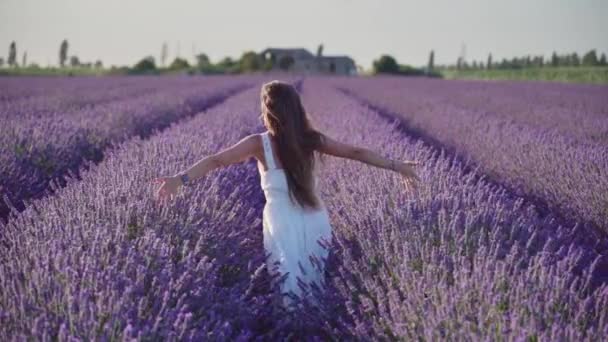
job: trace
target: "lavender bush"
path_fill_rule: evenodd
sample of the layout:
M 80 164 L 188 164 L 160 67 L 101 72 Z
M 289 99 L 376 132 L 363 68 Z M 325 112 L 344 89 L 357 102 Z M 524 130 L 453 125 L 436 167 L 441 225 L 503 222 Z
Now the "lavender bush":
M 523 196 L 534 198 L 537 205 L 558 212 L 568 221 L 581 220 L 592 224 L 608 233 L 608 139 L 608 88 L 596 86 L 474 82 L 458 82 L 418 79 L 377 78 L 373 79 L 340 79 L 334 81 L 337 87 L 353 94 L 367 104 L 405 119 L 411 132 L 438 146 L 444 147 L 472 160 L 491 178 Z
M 30 78 L 16 77 L 2 77 L 0 81 L 1 94 L 0 99 L 0 117 L 26 116 L 63 115 L 68 111 L 73 111 L 89 106 L 96 106 L 110 101 L 124 99 L 160 90 L 181 80 L 177 78 L 164 80 L 160 78 L 143 79 L 139 78 L 111 77 L 79 77 L 75 78 L 41 77 Z
M 602 340 L 608 336 L 608 240 L 595 240 L 582 226 L 560 227 L 552 216 L 541 217 L 520 199 L 476 177 L 475 172 L 465 173 L 459 162 L 404 136 L 403 132 L 371 110 L 361 107 L 354 99 L 332 92 L 323 80 L 305 82 L 305 99 L 319 126 L 336 138 L 383 151 L 386 155 L 422 161 L 423 184 L 417 197 L 407 194 L 396 175 L 348 161 L 330 159 L 325 164 L 322 187 L 336 233 L 340 236 L 342 263 L 330 281 L 333 298 L 343 298 L 349 315 L 343 321 L 354 321 L 353 332 L 364 339 L 487 340 Z
M 180 119 L 197 113 L 250 85 L 252 81 L 246 78 L 178 78 L 163 80 L 159 78 L 142 79 L 127 81 L 128 87 L 122 87 L 120 79 L 113 80 L 119 91 L 109 85 L 107 80 L 101 81 L 98 88 L 89 85 L 90 79 L 78 79 L 66 84 L 66 89 L 52 96 L 41 96 L 35 101 L 31 98 L 21 101 L 6 100 L 0 110 L 3 124 L 0 128 L 0 193 L 5 200 L 0 205 L 0 219 L 8 214 L 7 200 L 19 209 L 23 208 L 23 200 L 43 196 L 51 180 L 62 179 L 68 170 L 74 171 L 86 161 L 98 162 L 103 156 L 103 151 L 110 145 L 124 140 L 134 135 L 145 137 L 155 130 L 163 128 Z M 159 87 L 162 81 L 162 91 L 150 91 L 152 83 Z M 81 81 L 85 90 L 73 90 Z M 103 86 L 109 87 L 103 96 Z
M 217 172 L 192 188 L 185 189 L 184 195 L 168 206 L 162 207 L 151 198 L 156 186 L 148 181 L 159 175 L 176 173 L 198 159 L 261 128 L 259 118 L 258 88 L 231 99 L 201 116 L 173 127 L 145 141 L 136 138 L 111 151 L 103 162 L 83 173 L 82 180 L 71 179 L 65 188 L 58 189 L 56 194 L 37 201 L 2 227 L 0 305 L 3 309 L 0 339 L 32 337 L 38 339 L 77 337 L 83 339 L 129 338 L 205 340 L 249 339 L 252 335 L 283 339 L 298 330 L 321 334 L 323 330 L 311 326 L 301 327 L 295 318 L 270 304 L 277 303 L 277 283 L 271 287 L 272 279 L 265 270 L 261 226 L 261 212 L 264 202 L 255 165 L 247 164 Z
M 422 161 L 419 172 L 423 180 L 418 196 L 407 194 L 397 175 L 352 162 L 328 157 L 320 164 L 319 184 L 335 231 L 323 289 L 305 289 L 317 298 L 318 306 L 299 299 L 297 310 L 288 313 L 278 306 L 278 284 L 268 275 L 262 241 L 261 214 L 264 201 L 254 163 L 246 163 L 215 172 L 183 191 L 174 202 L 162 206 L 151 197 L 156 187 L 148 181 L 159 175 L 173 174 L 199 159 L 260 129 L 258 87 L 234 97 L 202 114 L 180 123 L 146 140 L 136 137 L 111 150 L 101 163 L 82 172 L 82 180 L 72 179 L 53 195 L 35 201 L 0 227 L 0 340 L 46 339 L 245 340 L 393 340 L 397 339 L 454 340 L 600 340 L 608 336 L 607 240 L 595 240 L 583 226 L 562 226 L 550 215 L 540 216 L 533 207 L 504 189 L 487 182 L 474 171 L 467 172 L 458 160 L 407 136 L 403 129 L 331 87 L 327 80 L 305 80 L 301 90 L 306 105 L 318 127 L 337 139 L 376 149 L 393 157 Z
M 260 252 L 254 245 L 262 243 L 259 239 L 248 241 L 247 234 L 259 229 L 259 194 L 250 194 L 253 183 L 246 180 L 256 176 L 251 166 L 237 167 L 215 175 L 191 189 L 171 207 L 160 207 L 151 197 L 154 187 L 149 181 L 160 174 L 171 174 L 227 143 L 234 142 L 255 126 L 256 116 L 244 108 L 255 100 L 250 92 L 188 122 L 174 127 L 148 141 L 134 139 L 111 152 L 104 162 L 84 173 L 81 181 L 72 180 L 54 196 L 45 198 L 9 221 L 3 241 L 12 241 L 2 250 L 2 308 L 8 309 L 3 318 L 3 338 L 24 336 L 65 338 L 69 335 L 85 339 L 95 339 L 143 336 L 175 339 L 188 336 L 201 338 L 231 336 L 237 328 L 217 321 L 214 316 L 230 313 L 240 316 L 238 322 L 245 320 L 246 305 L 233 305 L 247 288 L 233 287 L 248 267 Z M 256 198 L 258 208 L 246 206 L 249 196 Z M 36 277 L 31 277 L 28 264 L 37 266 Z M 195 325 L 201 325 L 195 336 L 189 335 Z M 52 210 L 59 210 L 62 215 L 53 215 Z
M 447 81 L 435 79 L 406 80 L 412 86 L 404 89 L 403 77 L 381 77 L 385 89 L 400 88 L 402 97 L 417 99 L 419 106 L 435 104 L 457 106 L 463 109 L 480 109 L 488 116 L 498 117 L 506 120 L 541 128 L 554 129 L 574 139 L 608 142 L 608 120 L 605 120 L 608 110 L 607 90 L 605 86 L 574 84 L 527 82 Z

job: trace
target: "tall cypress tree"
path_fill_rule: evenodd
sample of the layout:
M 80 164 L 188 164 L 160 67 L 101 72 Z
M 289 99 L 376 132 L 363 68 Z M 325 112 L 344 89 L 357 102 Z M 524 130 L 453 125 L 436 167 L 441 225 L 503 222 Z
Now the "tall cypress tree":
M 9 66 L 16 66 L 17 64 L 17 59 L 16 61 L 17 55 L 16 41 L 12 41 L 9 47 L 9 53 L 7 62 Z
M 551 58 L 551 64 L 554 68 L 555 67 L 559 66 L 559 57 L 558 57 L 556 52 L 554 51 Z
M 68 57 L 68 44 L 67 40 L 64 39 L 61 44 L 60 46 L 59 59 L 59 63 L 61 67 L 64 67 Z

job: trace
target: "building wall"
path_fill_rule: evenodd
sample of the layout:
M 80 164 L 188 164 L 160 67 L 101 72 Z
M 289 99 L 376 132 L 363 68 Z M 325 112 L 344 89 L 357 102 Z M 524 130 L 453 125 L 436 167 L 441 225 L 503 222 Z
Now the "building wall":
M 356 75 L 356 67 L 351 60 L 344 58 L 339 58 L 323 57 L 319 59 L 315 57 L 309 58 L 302 58 L 301 56 L 297 56 L 289 52 L 278 52 L 273 54 L 275 59 L 273 70 L 278 71 L 282 70 L 279 65 L 280 60 L 287 56 L 291 56 L 294 60 L 294 62 L 288 71 L 291 72 L 307 74 L 325 74 L 348 75 Z
M 347 75 L 352 75 L 356 74 L 356 66 L 350 61 L 346 59 L 341 58 L 337 59 L 326 58 L 321 61 L 319 69 L 319 72 L 328 74 Z

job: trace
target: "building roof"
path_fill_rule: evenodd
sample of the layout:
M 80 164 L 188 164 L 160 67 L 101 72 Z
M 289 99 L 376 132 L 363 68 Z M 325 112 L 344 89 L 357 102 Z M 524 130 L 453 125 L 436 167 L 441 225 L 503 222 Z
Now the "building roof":
M 265 54 L 269 52 L 271 53 L 278 54 L 288 54 L 292 55 L 297 58 L 306 59 L 310 59 L 315 57 L 314 55 L 307 50 L 303 48 L 268 48 L 261 52 L 261 54 Z

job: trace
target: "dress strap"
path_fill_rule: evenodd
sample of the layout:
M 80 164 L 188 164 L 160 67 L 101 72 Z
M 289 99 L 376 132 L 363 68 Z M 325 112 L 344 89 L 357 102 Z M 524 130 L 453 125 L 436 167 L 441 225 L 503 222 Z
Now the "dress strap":
M 264 155 L 268 169 L 275 169 L 276 167 L 272 151 L 272 148 L 269 136 L 269 132 L 266 132 L 261 134 L 262 138 L 264 153 Z

